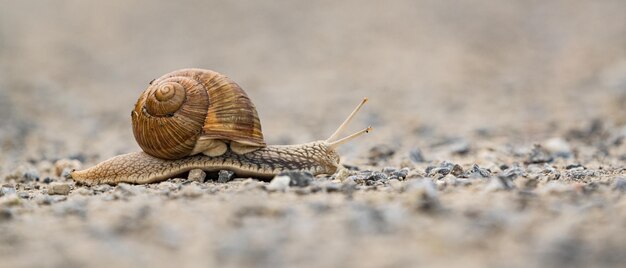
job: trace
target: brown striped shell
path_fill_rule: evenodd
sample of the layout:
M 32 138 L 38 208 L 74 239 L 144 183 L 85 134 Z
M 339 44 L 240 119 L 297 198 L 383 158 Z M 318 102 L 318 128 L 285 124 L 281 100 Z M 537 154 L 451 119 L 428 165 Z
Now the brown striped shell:
M 199 153 L 215 156 L 223 154 L 229 146 L 235 153 L 245 153 L 266 146 L 262 134 L 260 122 L 255 107 L 246 94 L 238 85 L 227 77 L 214 71 L 198 69 L 183 69 L 166 74 L 150 83 L 150 85 L 140 96 L 131 115 L 134 135 L 136 140 L 143 151 L 153 156 L 164 159 L 177 159 Z

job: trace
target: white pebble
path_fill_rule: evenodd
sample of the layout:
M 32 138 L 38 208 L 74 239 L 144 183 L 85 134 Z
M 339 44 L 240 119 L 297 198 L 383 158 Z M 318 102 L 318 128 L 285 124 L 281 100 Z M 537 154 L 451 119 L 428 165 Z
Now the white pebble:
M 290 180 L 291 180 L 289 176 L 277 176 L 272 179 L 272 181 L 266 186 L 266 190 L 271 191 L 269 192 L 278 191 L 285 191 L 289 186 Z

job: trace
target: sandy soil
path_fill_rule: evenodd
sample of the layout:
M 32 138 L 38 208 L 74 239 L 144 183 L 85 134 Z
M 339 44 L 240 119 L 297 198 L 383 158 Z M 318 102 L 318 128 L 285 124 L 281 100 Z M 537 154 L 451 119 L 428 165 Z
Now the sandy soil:
M 339 1 L 185 1 L 155 3 L 151 1 L 0 1 L 0 258 L 4 267 L 103 267 L 170 266 L 349 267 L 622 267 L 626 266 L 626 113 L 626 1 L 454 1 Z M 68 168 L 87 167 L 118 154 L 140 150 L 132 136 L 128 112 L 149 81 L 169 71 L 186 67 L 208 68 L 228 75 L 244 88 L 256 104 L 268 144 L 290 144 L 322 139 L 329 135 L 364 95 L 371 99 L 351 129 L 372 125 L 376 131 L 341 148 L 342 161 L 356 171 L 316 178 L 305 186 L 269 187 L 270 183 L 242 177 L 226 183 L 189 181 L 185 176 L 150 185 L 80 186 L 62 176 Z

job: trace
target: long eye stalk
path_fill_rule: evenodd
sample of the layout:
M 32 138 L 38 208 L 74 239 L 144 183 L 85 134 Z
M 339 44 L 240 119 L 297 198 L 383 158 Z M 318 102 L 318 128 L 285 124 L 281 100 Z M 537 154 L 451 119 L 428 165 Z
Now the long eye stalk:
M 327 142 L 331 148 L 336 148 L 341 145 L 346 143 L 363 134 L 368 133 L 374 129 L 370 126 L 367 128 L 352 134 L 346 137 L 336 140 L 339 135 L 343 132 L 354 117 L 363 106 L 368 100 L 367 98 L 364 98 L 357 106 L 352 112 L 345 120 L 330 137 L 326 139 L 326 143 Z

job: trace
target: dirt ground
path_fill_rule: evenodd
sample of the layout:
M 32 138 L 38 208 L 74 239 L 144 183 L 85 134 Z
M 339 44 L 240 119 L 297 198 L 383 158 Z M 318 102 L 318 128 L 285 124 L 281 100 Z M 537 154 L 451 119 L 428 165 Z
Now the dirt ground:
M 626 267 L 626 19 L 626 1 L 590 1 L 265 1 L 0 1 L 0 256 L 2 267 L 249 267 Z M 375 131 L 341 148 L 342 163 L 354 170 L 347 173 L 319 177 L 305 185 L 270 190 L 269 183 L 242 177 L 226 183 L 189 181 L 186 176 L 148 185 L 80 186 L 62 176 L 69 168 L 90 166 L 115 155 L 140 150 L 132 135 L 129 112 L 149 81 L 165 73 L 185 67 L 207 68 L 226 74 L 243 87 L 257 107 L 266 141 L 271 144 L 294 144 L 327 138 L 363 96 L 371 100 L 352 124 L 352 131 L 372 124 Z

